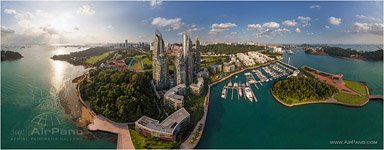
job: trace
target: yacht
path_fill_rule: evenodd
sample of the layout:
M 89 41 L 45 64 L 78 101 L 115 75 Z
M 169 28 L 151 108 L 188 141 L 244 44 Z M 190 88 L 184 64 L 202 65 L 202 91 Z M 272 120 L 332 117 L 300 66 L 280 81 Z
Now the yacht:
M 252 103 L 253 99 L 252 92 L 250 88 L 250 86 L 249 88 L 248 86 L 244 88 L 244 90 L 245 94 L 249 101 L 250 100 Z
M 221 97 L 225 99 L 226 97 L 226 89 L 227 91 L 226 87 L 223 87 Z
M 232 82 L 230 81 L 227 85 L 227 87 L 232 87 Z
M 241 98 L 242 96 L 242 91 L 241 82 L 239 81 L 238 85 L 239 85 L 238 89 L 238 93 Z
M 295 53 L 291 50 L 289 50 L 286 52 L 290 55 L 294 54 Z

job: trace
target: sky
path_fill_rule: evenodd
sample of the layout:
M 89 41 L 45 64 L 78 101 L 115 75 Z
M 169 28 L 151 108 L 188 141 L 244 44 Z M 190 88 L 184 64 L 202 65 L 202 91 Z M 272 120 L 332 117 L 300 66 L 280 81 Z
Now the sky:
M 325 1 L 319 2 L 300 1 L 292 2 L 264 2 L 260 1 L 248 2 L 240 2 L 218 1 L 214 2 L 194 1 L 164 1 L 155 0 L 151 1 L 126 1 L 104 2 L 99 1 L 69 2 L 7 2 L 1 1 L 1 43 L 6 44 L 72 44 L 95 43 L 109 43 L 122 42 L 126 39 L 130 42 L 151 42 L 156 28 L 162 33 L 165 42 L 182 42 L 182 34 L 187 33 L 193 38 L 199 37 L 202 42 L 248 42 L 284 44 L 288 43 L 299 44 L 303 43 L 316 44 L 383 44 L 383 1 L 359 2 L 329 2 Z

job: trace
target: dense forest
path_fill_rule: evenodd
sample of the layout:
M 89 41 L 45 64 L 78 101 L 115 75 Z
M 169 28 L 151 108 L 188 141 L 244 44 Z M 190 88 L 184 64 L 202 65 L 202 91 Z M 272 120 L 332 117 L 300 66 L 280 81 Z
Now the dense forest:
M 273 94 L 285 102 L 289 104 L 305 101 L 322 100 L 326 99 L 330 97 L 338 91 L 335 87 L 331 86 L 320 80 L 312 77 L 293 77 L 277 81 L 272 87 L 272 90 Z M 298 100 L 296 101 L 291 101 L 293 100 Z
M 20 59 L 23 57 L 20 53 L 11 51 L 6 51 L 2 50 L 1 53 L 1 61 L 11 60 L 15 60 Z
M 201 52 L 205 53 L 210 52 L 217 54 L 219 53 L 222 54 L 229 54 L 244 53 L 250 51 L 254 51 L 265 50 L 265 48 L 264 46 L 248 45 L 236 45 L 218 44 L 208 44 L 210 45 L 201 46 Z
M 80 83 L 80 91 L 83 99 L 90 101 L 91 108 L 98 114 L 101 114 L 115 121 L 122 122 L 128 122 L 135 121 L 143 115 L 146 115 L 150 117 L 155 117 L 159 113 L 156 107 L 156 97 L 151 87 L 150 83 L 152 74 L 149 72 L 139 73 L 126 70 L 124 71 L 116 71 L 109 69 L 103 70 L 99 69 L 90 71 L 90 78 Z

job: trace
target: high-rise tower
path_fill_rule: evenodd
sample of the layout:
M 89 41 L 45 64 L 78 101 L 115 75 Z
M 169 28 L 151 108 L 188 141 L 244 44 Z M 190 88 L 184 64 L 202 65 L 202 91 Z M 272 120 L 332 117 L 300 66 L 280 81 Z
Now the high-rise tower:
M 151 49 L 153 52 L 153 65 L 152 63 L 153 69 L 153 80 L 157 90 L 160 90 L 168 88 L 169 84 L 169 80 L 168 63 L 167 57 L 166 57 L 164 49 L 164 42 L 161 34 L 157 29 L 155 32 L 154 38 Z
M 185 84 L 188 86 L 193 83 L 193 71 L 194 73 L 193 64 L 194 64 L 193 61 L 194 61 L 191 53 L 192 47 L 192 42 L 186 32 L 183 37 L 183 57 L 186 64 L 186 78 L 187 80 Z
M 196 67 L 195 69 L 195 73 L 196 75 L 199 71 L 200 72 L 201 59 L 200 48 L 200 42 L 198 36 L 196 39 L 196 48 L 195 59 L 195 63 Z

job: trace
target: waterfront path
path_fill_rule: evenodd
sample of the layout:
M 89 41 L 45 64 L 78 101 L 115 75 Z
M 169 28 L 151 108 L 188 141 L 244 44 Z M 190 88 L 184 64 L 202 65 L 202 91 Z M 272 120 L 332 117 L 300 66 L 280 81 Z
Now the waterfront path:
M 383 100 L 383 95 L 369 95 L 369 99 L 371 100 L 378 99 Z
M 132 141 L 131 138 L 127 123 L 116 123 L 108 119 L 101 115 L 96 115 L 94 119 L 93 118 L 93 123 L 88 125 L 88 129 L 92 131 L 96 131 L 98 130 L 116 134 L 118 135 L 117 145 L 117 149 L 134 149 L 134 146 Z

